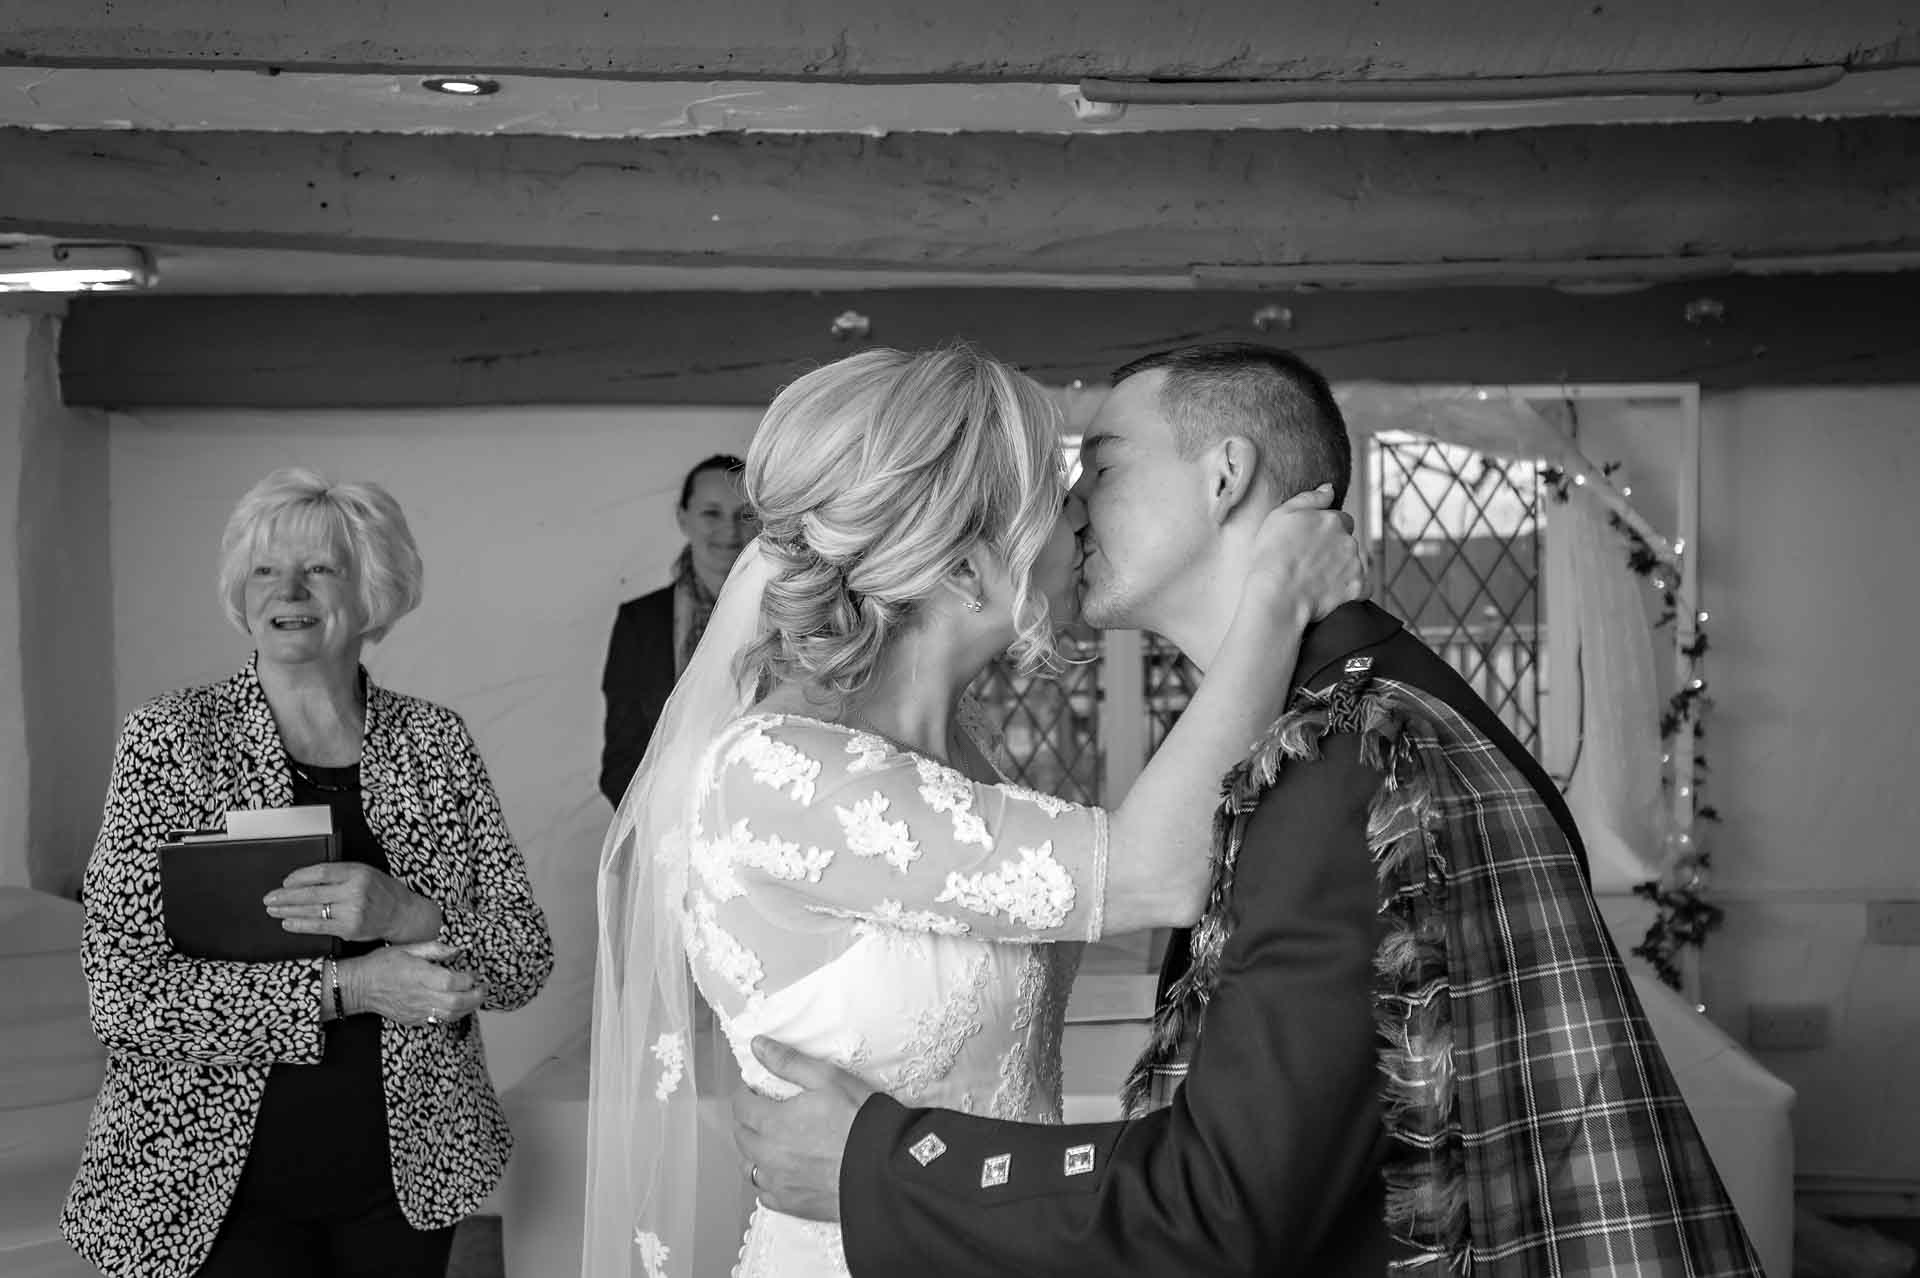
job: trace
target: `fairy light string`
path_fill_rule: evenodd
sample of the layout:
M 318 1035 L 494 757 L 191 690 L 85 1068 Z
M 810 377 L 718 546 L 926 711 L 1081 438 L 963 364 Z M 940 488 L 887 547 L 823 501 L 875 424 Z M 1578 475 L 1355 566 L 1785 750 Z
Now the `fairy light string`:
M 1700 837 L 1701 824 L 1720 822 L 1718 810 L 1700 800 L 1710 772 L 1705 752 L 1706 718 L 1713 704 L 1702 669 L 1709 646 L 1706 611 L 1694 612 L 1677 648 L 1682 662 L 1678 685 L 1662 707 L 1659 726 L 1663 753 L 1662 784 L 1675 815 L 1661 877 L 1633 886 L 1634 894 L 1654 904 L 1655 916 L 1633 954 L 1646 959 L 1663 982 L 1676 990 L 1682 987 L 1681 957 L 1687 947 L 1699 948 L 1724 919 L 1724 911 L 1705 897 L 1712 860 Z M 1569 501 L 1573 487 L 1586 488 L 1607 509 L 1608 523 L 1625 541 L 1628 567 L 1657 590 L 1663 606 L 1655 629 L 1678 625 L 1685 602 L 1682 596 L 1685 545 L 1662 537 L 1629 503 L 1628 493 L 1611 481 L 1618 464 L 1609 462 L 1596 470 L 1543 466 L 1540 476 L 1557 503 Z M 1691 766 L 1682 778 L 1674 761 L 1676 742 L 1690 743 Z

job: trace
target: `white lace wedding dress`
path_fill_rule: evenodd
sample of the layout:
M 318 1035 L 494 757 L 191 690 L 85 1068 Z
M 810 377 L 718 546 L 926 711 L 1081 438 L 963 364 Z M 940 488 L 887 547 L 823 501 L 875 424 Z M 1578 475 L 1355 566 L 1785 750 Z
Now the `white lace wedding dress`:
M 752 1057 L 749 1040 L 762 1033 L 840 1065 L 905 1101 L 1028 1122 L 1060 1121 L 1060 1032 L 1081 945 L 1099 937 L 1107 854 L 1105 813 L 1009 784 L 986 784 L 869 734 L 807 718 L 759 714 L 736 721 L 715 740 L 698 773 L 687 902 L 687 942 L 694 975 L 726 1034 L 746 1082 L 769 1095 L 792 1093 Z M 847 1273 L 838 1229 L 759 1209 L 748 1226 L 736 1272 L 740 1278 L 809 1278 Z

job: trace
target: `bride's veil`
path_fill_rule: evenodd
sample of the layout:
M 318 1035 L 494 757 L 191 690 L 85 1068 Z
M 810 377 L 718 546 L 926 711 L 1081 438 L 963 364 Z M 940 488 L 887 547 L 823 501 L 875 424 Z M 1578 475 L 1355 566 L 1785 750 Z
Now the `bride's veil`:
M 740 554 L 719 597 L 700 643 L 665 708 L 642 763 L 624 796 L 603 845 L 597 891 L 599 933 L 594 984 L 582 1278 L 692 1278 L 702 1180 L 729 1188 L 735 1167 L 701 1169 L 693 988 L 682 937 L 682 911 L 689 863 L 688 818 L 711 740 L 745 706 L 735 661 L 759 631 L 762 593 L 771 572 L 756 540 Z

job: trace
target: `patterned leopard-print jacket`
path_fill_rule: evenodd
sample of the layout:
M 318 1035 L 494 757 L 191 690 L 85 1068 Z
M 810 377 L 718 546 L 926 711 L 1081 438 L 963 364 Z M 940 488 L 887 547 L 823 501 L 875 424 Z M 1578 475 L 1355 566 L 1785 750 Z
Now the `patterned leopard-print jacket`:
M 323 1052 L 321 960 L 241 964 L 176 957 L 162 932 L 156 848 L 170 829 L 220 827 L 228 810 L 290 805 L 291 779 L 272 715 L 252 664 L 224 682 L 162 696 L 131 714 L 119 739 L 101 829 L 85 876 L 83 957 L 93 1030 L 110 1051 L 107 1071 L 91 1117 L 83 1159 L 60 1222 L 74 1249 L 113 1278 L 186 1278 L 208 1255 L 238 1182 L 272 1063 L 317 1063 Z M 516 1010 L 536 994 L 553 968 L 551 937 L 475 744 L 458 714 L 368 682 L 361 771 L 367 822 L 388 853 L 393 877 L 442 906 L 446 924 L 438 938 L 464 951 L 464 963 L 488 986 L 487 1010 Z M 512 1140 L 487 1069 L 475 1019 L 433 1027 L 382 1022 L 381 1047 L 392 1165 L 400 1207 L 416 1228 L 445 1227 L 473 1211 L 495 1187 Z

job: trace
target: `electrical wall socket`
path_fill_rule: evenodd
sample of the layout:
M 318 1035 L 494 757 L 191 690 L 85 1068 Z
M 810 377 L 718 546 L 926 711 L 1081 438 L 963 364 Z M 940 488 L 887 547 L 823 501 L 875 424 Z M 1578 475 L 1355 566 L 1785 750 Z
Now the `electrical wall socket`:
M 1830 1031 L 1829 1008 L 1819 1004 L 1756 1004 L 1748 1006 L 1748 1043 L 1752 1048 L 1766 1050 L 1799 1050 L 1820 1048 L 1827 1045 Z
M 1920 901 L 1875 901 L 1868 904 L 1867 939 L 1869 944 L 1888 946 L 1920 946 Z

